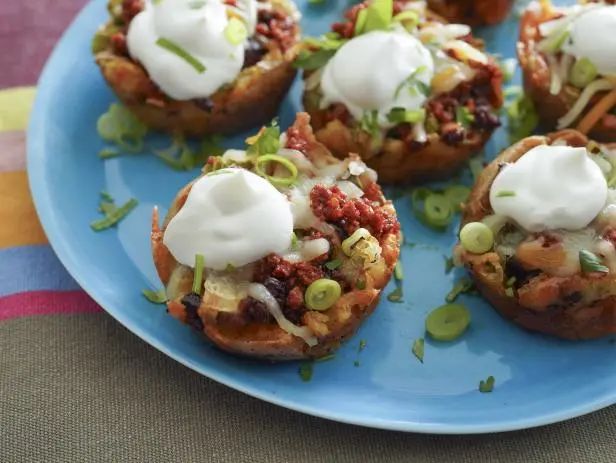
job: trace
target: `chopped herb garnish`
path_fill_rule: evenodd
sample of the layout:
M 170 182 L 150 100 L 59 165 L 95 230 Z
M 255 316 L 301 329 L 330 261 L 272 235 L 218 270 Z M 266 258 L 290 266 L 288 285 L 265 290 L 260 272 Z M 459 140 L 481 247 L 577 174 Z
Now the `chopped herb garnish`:
M 512 197 L 516 196 L 516 195 L 515 191 L 505 190 L 501 190 L 496 193 L 496 197 Z
M 175 170 L 183 171 L 192 169 L 198 165 L 201 158 L 186 144 L 182 136 L 175 136 L 172 145 L 165 149 L 157 150 L 153 150 L 154 154 L 166 164 Z
M 492 392 L 495 384 L 495 379 L 493 376 L 489 376 L 485 381 L 481 380 L 479 384 L 479 391 L 482 393 L 488 393 Z
M 312 379 L 313 373 L 313 363 L 311 362 L 303 362 L 300 366 L 298 372 L 300 377 L 304 382 L 308 382 Z
M 394 94 L 394 99 L 398 98 L 401 91 L 406 87 L 407 87 L 411 95 L 415 96 L 419 93 L 423 94 L 424 96 L 428 96 L 430 93 L 430 86 L 418 78 L 418 75 L 426 71 L 427 67 L 422 65 L 416 68 L 403 82 L 398 85 Z M 424 114 L 425 117 L 425 111 Z
M 292 66 L 305 70 L 315 70 L 322 67 L 333 57 L 337 50 L 323 49 L 313 51 L 302 50 L 294 62 Z
M 366 288 L 366 281 L 362 279 L 358 279 L 355 284 L 356 288 L 362 290 Z
M 470 128 L 475 119 L 474 115 L 471 112 L 466 106 L 456 106 L 456 121 L 460 124 L 466 129 Z
M 192 292 L 201 295 L 201 289 L 203 276 L 204 264 L 204 256 L 198 253 L 195 257 L 195 264 L 193 274 L 193 281 Z
M 403 23 L 406 29 L 410 31 L 412 29 L 418 24 L 419 20 L 419 16 L 415 11 L 409 10 L 405 10 L 395 15 L 392 19 L 393 22 L 399 22 Z
M 97 121 L 97 131 L 100 137 L 107 141 L 115 143 L 120 148 L 124 151 L 132 153 L 140 152 L 143 148 L 144 142 L 144 138 L 147 133 L 147 127 L 132 113 L 124 106 L 117 103 L 112 103 L 109 108 L 108 111 L 101 115 Z
M 228 263 L 225 269 L 226 272 L 233 272 L 237 269 L 236 268 L 233 264 L 229 263 Z
M 602 264 L 599 257 L 593 253 L 582 249 L 579 253 L 579 259 L 581 267 L 583 273 L 591 273 L 596 272 L 605 273 L 609 273 L 609 268 Z
M 356 360 L 353 363 L 354 367 L 358 367 L 360 366 L 360 362 Z
M 106 191 L 101 191 L 100 194 L 102 200 L 108 202 L 113 202 L 114 200 L 112 196 Z
M 394 276 L 396 280 L 401 281 L 404 279 L 403 269 L 402 264 L 400 260 L 398 260 L 395 265 L 394 270 Z
M 365 348 L 367 344 L 367 341 L 365 339 L 361 339 L 359 342 L 358 351 L 359 352 L 363 351 Z
M 483 160 L 485 155 L 483 153 L 477 156 L 476 156 L 469 159 L 469 167 L 471 174 L 473 178 L 473 182 L 477 182 L 478 179 L 484 168 Z
M 387 297 L 388 301 L 395 303 L 402 303 L 403 301 L 403 291 L 401 286 L 397 286 L 395 290 L 390 293 Z
M 513 287 L 517 279 L 515 276 L 511 276 L 505 283 L 505 292 L 506 296 L 510 297 L 514 297 L 515 293 L 514 294 L 514 289 Z
M 422 363 L 423 363 L 425 342 L 424 338 L 419 338 L 414 341 L 412 348 L 412 352 L 418 360 Z
M 454 261 L 452 257 L 443 256 L 445 260 L 445 273 L 448 274 L 452 271 L 455 267 Z
M 156 304 L 164 304 L 167 302 L 167 298 L 166 291 L 163 289 L 156 291 L 145 289 L 142 292 L 143 296 L 149 301 Z
M 334 270 L 340 267 L 342 263 L 343 262 L 339 259 L 335 259 L 333 260 L 328 262 L 324 264 L 327 269 L 330 270 Z
M 379 136 L 381 132 L 381 130 L 378 119 L 378 112 L 376 109 L 371 111 L 365 111 L 360 121 L 360 128 L 364 131 L 370 134 L 373 139 Z
M 411 110 L 407 110 L 403 108 L 393 108 L 389 113 L 387 117 L 389 122 L 397 124 L 404 123 L 413 123 L 422 122 L 425 118 L 425 109 Z
M 499 61 L 499 66 L 503 74 L 503 78 L 505 83 L 509 82 L 514 76 L 517 64 L 517 60 L 514 58 L 507 58 Z
M 295 232 L 292 232 L 291 235 L 291 243 L 290 247 L 292 251 L 294 251 L 298 250 L 299 246 L 299 243 L 297 235 L 296 236 Z
M 276 154 L 280 148 L 280 134 L 281 134 L 277 119 L 273 119 L 269 126 L 265 127 L 255 136 L 247 139 L 248 148 L 246 152 L 250 155 L 255 155 L 259 156 Z
M 138 202 L 135 198 L 131 198 L 123 205 L 119 207 L 116 207 L 113 199 L 108 196 L 104 196 L 98 208 L 105 214 L 105 217 L 95 221 L 90 224 L 91 228 L 95 231 L 101 231 L 112 227 L 122 220 L 125 217 L 137 206 Z
M 508 117 L 508 126 L 510 142 L 513 143 L 532 134 L 539 122 L 539 119 L 532 99 L 525 94 L 520 92 L 516 98 L 507 105 L 506 110 Z
M 473 283 L 470 279 L 466 278 L 461 278 L 454 286 L 450 291 L 445 298 L 446 302 L 451 303 L 455 301 L 460 294 L 468 292 L 473 289 Z
M 120 156 L 122 154 L 117 150 L 109 148 L 104 148 L 98 154 L 101 159 L 108 159 Z
M 244 22 L 235 17 L 231 17 L 227 25 L 224 30 L 224 35 L 227 41 L 232 45 L 238 45 L 242 43 L 247 38 L 248 32 L 244 23 Z
M 331 360 L 335 358 L 335 354 L 330 354 L 323 356 L 316 359 L 316 362 L 325 362 Z
M 366 9 L 360 10 L 355 27 L 355 35 L 358 35 L 376 30 L 383 30 L 388 28 L 392 20 L 393 12 L 393 0 L 373 0 Z M 364 16 L 363 17 L 360 22 L 360 16 Z
M 156 42 L 156 45 L 176 55 L 182 59 L 194 68 L 200 74 L 206 71 L 206 67 L 198 60 L 177 44 L 173 42 L 168 39 L 160 37 Z

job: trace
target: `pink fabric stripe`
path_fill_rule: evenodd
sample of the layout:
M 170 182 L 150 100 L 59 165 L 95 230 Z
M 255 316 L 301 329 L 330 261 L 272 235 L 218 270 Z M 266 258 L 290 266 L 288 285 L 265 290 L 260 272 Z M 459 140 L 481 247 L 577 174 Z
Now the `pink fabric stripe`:
M 69 314 L 78 313 L 91 313 L 103 311 L 84 291 L 78 291 L 34 291 L 15 294 L 0 298 L 0 321 L 8 319 L 41 315 Z
M 26 155 L 25 136 L 25 132 L 21 131 L 10 131 L 8 132 L 0 132 L 0 172 L 20 171 L 25 170 Z

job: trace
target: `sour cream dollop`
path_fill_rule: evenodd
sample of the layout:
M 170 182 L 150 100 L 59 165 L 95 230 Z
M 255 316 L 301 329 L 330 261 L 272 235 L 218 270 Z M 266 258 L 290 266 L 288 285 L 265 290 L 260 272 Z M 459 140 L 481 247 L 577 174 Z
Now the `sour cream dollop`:
M 421 108 L 427 97 L 420 91 L 413 92 L 406 88 L 399 88 L 416 71 L 414 78 L 429 86 L 434 72 L 434 62 L 429 50 L 416 38 L 404 31 L 394 31 L 375 31 L 361 35 L 352 39 L 341 47 L 324 68 L 321 84 L 323 95 L 323 105 L 334 103 L 342 103 L 347 107 L 355 119 L 360 120 L 366 111 L 378 110 L 380 126 L 394 125 L 387 122 L 387 115 L 392 108 L 399 107 L 412 110 Z
M 216 270 L 223 270 L 229 266 L 239 267 L 256 261 L 271 253 L 282 253 L 290 247 L 293 228 L 293 218 L 288 199 L 266 180 L 251 172 L 240 168 L 228 168 L 200 178 L 192 187 L 185 204 L 169 223 L 165 231 L 163 241 L 177 261 L 193 268 L 196 254 L 204 255 L 205 267 Z
M 580 230 L 588 226 L 604 207 L 606 203 L 608 192 L 607 182 L 599 166 L 590 159 L 586 149 L 566 146 L 553 146 L 541 145 L 531 149 L 515 163 L 504 166 L 493 182 L 490 193 L 490 202 L 495 213 L 511 218 L 527 231 L 534 232 L 559 229 L 572 230 Z
M 224 34 L 230 20 L 229 12 L 242 18 L 249 35 L 253 33 L 256 25 L 256 0 L 239 0 L 236 6 L 232 7 L 224 4 L 222 0 L 205 0 L 199 1 L 177 0 L 166 0 L 153 4 L 151 0 L 147 0 L 144 9 L 131 20 L 127 36 L 127 44 L 130 55 L 144 66 L 152 80 L 158 85 L 165 94 L 177 100 L 184 100 L 210 96 L 222 86 L 233 81 L 241 71 L 244 60 L 244 42 L 232 44 Z M 185 60 L 176 54 L 156 44 L 160 38 L 169 40 L 205 66 L 205 71 L 199 72 Z
M 569 37 L 562 47 L 565 52 L 578 58 L 587 58 L 594 64 L 599 74 L 605 75 L 616 74 L 616 5 L 605 5 L 590 8 L 575 18 L 571 23 Z

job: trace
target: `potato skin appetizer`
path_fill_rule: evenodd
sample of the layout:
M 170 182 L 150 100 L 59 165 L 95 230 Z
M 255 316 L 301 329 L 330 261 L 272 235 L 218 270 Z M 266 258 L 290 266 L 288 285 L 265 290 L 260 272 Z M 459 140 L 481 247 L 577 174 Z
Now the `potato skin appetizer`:
M 616 274 L 612 268 L 604 272 L 563 272 L 568 249 L 558 236 L 549 232 L 527 233 L 525 238 L 516 244 L 512 244 L 502 236 L 513 232 L 508 224 L 500 231 L 495 232 L 495 248 L 484 253 L 472 253 L 458 243 L 454 251 L 454 259 L 468 270 L 480 292 L 501 315 L 526 329 L 572 340 L 592 339 L 616 333 Z M 589 151 L 597 149 L 597 144 L 589 141 L 583 134 L 569 129 L 543 136 L 531 136 L 520 141 L 504 151 L 485 168 L 474 187 L 463 212 L 462 225 L 479 222 L 489 224 L 494 217 L 490 199 L 490 192 L 493 182 L 504 165 L 517 162 L 532 149 L 543 145 L 562 144 L 573 147 L 588 147 Z M 596 230 L 598 241 L 612 251 L 616 240 L 616 229 L 610 221 L 601 218 L 601 214 L 587 227 Z M 514 246 L 515 251 L 512 256 L 503 256 L 500 246 Z M 611 145 L 603 148 L 613 151 L 616 147 Z
M 296 7 L 289 0 L 271 0 L 272 9 L 259 11 L 256 35 L 250 38 L 246 47 L 244 66 L 233 83 L 222 87 L 209 97 L 186 100 L 177 100 L 165 95 L 153 81 L 144 67 L 129 56 L 126 35 L 131 21 L 144 8 L 144 0 L 110 0 L 109 9 L 111 16 L 110 22 L 98 32 L 93 43 L 95 59 L 105 79 L 121 101 L 145 124 L 155 130 L 190 136 L 201 136 L 209 134 L 231 134 L 264 124 L 273 118 L 297 74 L 292 65 L 296 55 L 300 31 Z
M 535 103 L 536 110 L 543 126 L 549 130 L 568 127 L 575 128 L 595 140 L 603 142 L 616 142 L 616 115 L 608 111 L 616 106 L 616 80 L 612 90 L 614 103 L 595 118 L 590 112 L 610 91 L 601 91 L 595 94 L 578 117 L 567 126 L 559 127 L 559 120 L 569 113 L 582 94 L 582 88 L 577 87 L 564 77 L 562 84 L 554 87 L 553 76 L 556 67 L 572 66 L 563 62 L 564 54 L 562 52 L 555 54 L 547 54 L 540 50 L 541 44 L 545 39 L 540 32 L 539 27 L 546 22 L 563 17 L 563 10 L 554 6 L 548 1 L 539 3 L 535 2 L 524 11 L 520 21 L 520 33 L 516 48 L 522 71 L 525 91 Z M 614 4 L 614 0 L 606 0 L 605 4 Z
M 323 143 L 338 157 L 345 156 L 350 152 L 358 153 L 367 164 L 378 172 L 379 180 L 385 183 L 418 183 L 447 178 L 464 165 L 472 154 L 480 150 L 500 124 L 497 111 L 502 105 L 502 72 L 492 58 L 482 54 L 484 62 L 475 61 L 462 50 L 450 48 L 444 52 L 453 63 L 451 67 L 444 66 L 432 78 L 427 100 L 424 104 L 425 116 L 421 123 L 399 123 L 384 130 L 382 137 L 377 141 L 343 103 L 324 105 L 322 85 L 315 85 L 316 78 L 323 68 L 306 71 L 304 75 L 306 85 L 303 98 L 304 107 L 311 116 L 317 139 Z M 364 2 L 350 9 L 345 16 L 345 21 L 333 25 L 332 30 L 340 40 L 353 39 L 354 30 L 362 10 L 370 6 L 371 2 Z M 444 19 L 425 9 L 419 12 L 418 37 L 429 41 L 427 30 L 447 23 Z M 484 48 L 482 42 L 471 35 L 469 30 L 468 34 L 454 41 L 478 49 Z M 393 16 L 407 12 L 406 7 L 422 2 L 394 1 Z M 462 66 L 473 77 L 460 79 L 456 65 Z M 460 120 L 460 112 L 468 114 L 468 121 Z M 451 84 L 453 75 L 459 79 Z
M 260 302 L 251 297 L 239 296 L 231 302 L 215 293 L 208 293 L 208 282 L 217 274 L 205 268 L 205 293 L 191 302 L 194 270 L 178 262 L 163 241 L 170 223 L 185 206 L 188 196 L 196 181 L 183 188 L 174 200 L 161 228 L 156 209 L 153 216 L 151 239 L 154 263 L 167 292 L 169 313 L 201 332 L 218 347 L 230 353 L 271 360 L 288 360 L 320 357 L 337 348 L 342 341 L 353 334 L 361 323 L 376 308 L 380 293 L 390 278 L 399 254 L 400 229 L 392 203 L 384 198 L 372 172 L 356 156 L 340 162 L 315 139 L 306 114 L 299 114 L 296 121 L 281 138 L 282 152 L 294 153 L 301 176 L 296 185 L 299 189 L 305 180 L 312 186 L 309 194 L 311 211 L 320 219 L 321 226 L 299 229 L 294 225 L 301 247 L 312 240 L 324 239 L 328 241 L 328 251 L 307 261 L 292 262 L 283 255 L 272 253 L 246 267 L 230 270 L 230 274 L 242 273 L 248 282 L 262 284 L 275 297 L 287 319 L 302 329 L 308 331 L 315 341 L 309 345 L 305 340 L 283 329 Z M 317 279 L 336 280 L 342 290 L 336 302 L 326 310 L 310 310 L 308 289 Z M 355 192 L 360 191 L 363 197 L 348 196 L 336 186 L 319 185 L 318 177 L 301 179 L 303 167 L 309 172 L 316 166 L 330 170 L 351 172 L 345 183 L 356 182 Z M 381 251 L 368 262 L 361 260 L 359 255 L 345 253 L 346 243 L 361 226 L 371 231 L 363 242 Z M 204 175 L 217 168 L 237 165 L 250 169 L 250 161 L 230 161 L 225 156 L 210 158 L 204 169 Z M 289 189 L 282 188 L 286 195 L 294 195 Z
M 498 24 L 504 20 L 509 13 L 514 2 L 513 0 L 428 0 L 428 7 L 449 21 L 472 25 L 474 26 L 483 24 L 490 25 Z

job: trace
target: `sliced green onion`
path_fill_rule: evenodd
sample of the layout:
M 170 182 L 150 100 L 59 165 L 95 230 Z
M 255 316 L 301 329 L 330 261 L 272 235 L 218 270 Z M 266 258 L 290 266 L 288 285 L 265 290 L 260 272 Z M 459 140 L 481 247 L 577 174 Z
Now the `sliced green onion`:
M 201 293 L 204 265 L 204 256 L 198 253 L 195 257 L 195 263 L 193 275 L 193 279 L 192 292 L 200 295 Z
M 329 270 L 334 270 L 340 267 L 342 263 L 343 262 L 339 259 L 335 259 L 333 260 L 328 262 L 323 265 Z
M 90 224 L 91 228 L 95 231 L 99 231 L 107 229 L 112 227 L 122 220 L 124 218 L 137 206 L 138 202 L 135 198 L 130 198 L 125 204 L 120 207 L 116 208 L 108 214 L 103 218 L 95 221 Z
M 106 191 L 101 191 L 100 194 L 102 200 L 109 202 L 113 202 L 114 200 L 112 196 Z
M 300 377 L 304 382 L 308 382 L 312 379 L 313 373 L 313 363 L 311 362 L 303 362 L 300 366 L 298 372 Z
M 464 226 L 460 232 L 460 240 L 461 244 L 466 251 L 476 254 L 482 254 L 491 250 L 494 244 L 494 235 L 490 227 L 480 222 L 469 222 Z
M 409 110 L 402 108 L 393 108 L 389 113 L 387 117 L 389 122 L 397 124 L 404 123 L 415 123 L 422 122 L 425 118 L 426 113 L 425 109 Z
M 448 274 L 452 271 L 455 267 L 454 261 L 452 257 L 443 256 L 445 260 L 445 273 Z
M 470 323 L 470 313 L 467 308 L 459 304 L 446 304 L 432 311 L 426 319 L 426 330 L 433 339 L 440 341 L 451 341 L 456 339 L 464 333 Z
M 451 303 L 455 301 L 460 294 L 466 293 L 470 291 L 474 286 L 472 281 L 468 278 L 461 278 L 454 286 L 450 291 L 445 298 L 446 302 Z
M 370 111 L 365 111 L 359 123 L 361 129 L 371 135 L 372 138 L 375 139 L 379 137 L 381 133 L 381 128 L 379 124 L 378 111 L 374 110 Z
M 419 79 L 418 75 L 426 71 L 427 71 L 427 67 L 423 65 L 413 70 L 409 76 L 403 81 L 398 85 L 394 94 L 394 98 L 398 98 L 399 95 L 403 88 L 408 87 L 410 93 L 414 96 L 421 92 L 425 97 L 429 95 L 431 90 L 429 85 Z M 424 114 L 425 117 L 425 111 Z
M 299 243 L 297 235 L 296 236 L 295 232 L 292 232 L 291 235 L 291 249 L 292 251 L 296 251 L 299 247 Z
M 231 17 L 227 25 L 224 30 L 224 35 L 227 41 L 232 45 L 238 45 L 244 42 L 248 35 L 248 32 L 244 23 L 244 22 L 235 17 Z
M 354 367 L 358 367 L 360 366 L 360 362 L 357 360 L 356 359 L 353 363 Z
M 449 200 L 451 205 L 453 209 L 457 212 L 461 211 L 463 204 L 467 201 L 470 194 L 470 188 L 463 185 L 451 185 L 446 188 L 443 193 L 445 197 Z
M 597 69 L 589 59 L 585 58 L 582 58 L 577 60 L 570 70 L 569 77 L 569 81 L 575 86 L 579 88 L 584 88 L 593 81 L 597 77 L 598 73 Z
M 359 342 L 358 351 L 359 352 L 363 351 L 365 348 L 367 344 L 367 341 L 365 339 L 361 339 Z
M 582 249 L 579 253 L 579 259 L 581 268 L 583 273 L 592 273 L 596 272 L 605 273 L 609 273 L 609 268 L 601 263 L 601 261 L 599 257 L 593 253 Z
M 124 106 L 116 103 L 112 103 L 106 112 L 99 117 L 97 121 L 97 131 L 100 137 L 107 141 L 113 142 L 126 151 L 131 152 L 138 152 L 142 150 L 144 139 L 148 129 L 137 117 Z
M 393 12 L 393 0 L 373 0 L 365 10 L 367 12 L 365 23 L 362 29 L 362 33 L 372 32 L 370 31 L 387 29 L 392 20 Z
M 558 52 L 570 34 L 568 24 L 567 26 L 556 29 L 540 42 L 538 44 L 537 49 L 542 52 L 547 53 L 554 53 Z
M 114 149 L 108 148 L 103 148 L 98 154 L 101 159 L 108 159 L 120 156 L 121 154 L 120 152 Z
M 419 15 L 414 11 L 410 10 L 406 10 L 397 14 L 392 18 L 392 22 L 398 22 L 403 23 L 405 28 L 409 30 L 413 29 L 419 22 Z
M 249 144 L 247 151 L 248 155 L 255 155 L 259 156 L 276 154 L 280 148 L 280 136 L 281 132 L 276 119 L 274 119 L 269 126 L 262 129 L 256 136 L 252 137 L 247 140 Z
M 366 24 L 368 13 L 367 9 L 361 9 L 358 13 L 357 15 L 355 24 L 354 29 L 354 36 L 358 36 L 358 35 L 362 34 Z
M 315 51 L 301 50 L 297 57 L 293 63 L 293 67 L 309 71 L 321 68 L 333 57 L 336 52 L 335 50 L 325 49 L 320 49 Z
M 173 42 L 168 39 L 160 37 L 156 42 L 156 45 L 176 55 L 182 59 L 190 65 L 200 74 L 206 71 L 206 67 L 198 60 L 177 44 Z
M 273 184 L 279 186 L 288 186 L 293 184 L 297 180 L 298 174 L 298 170 L 294 163 L 287 159 L 281 156 L 272 154 L 268 154 L 257 157 L 255 164 L 255 169 L 257 173 L 268 180 Z M 269 163 L 277 163 L 283 166 L 288 171 L 289 175 L 284 177 L 278 177 L 269 175 L 265 172 Z
M 366 281 L 362 279 L 358 279 L 355 283 L 355 287 L 360 290 L 364 290 L 366 287 Z
M 424 204 L 424 215 L 427 223 L 435 227 L 445 227 L 453 220 L 453 212 L 451 204 L 448 198 L 442 194 L 434 193 L 426 197 Z
M 403 302 L 403 293 L 402 286 L 398 285 L 395 290 L 390 293 L 387 297 L 388 301 L 395 303 L 399 303 Z
M 475 118 L 468 107 L 464 106 L 456 106 L 456 121 L 460 124 L 466 129 L 469 129 L 475 120 Z
M 167 301 L 167 297 L 165 289 L 161 289 L 157 291 L 150 290 L 145 288 L 142 292 L 143 296 L 149 301 L 156 304 L 165 304 Z
M 372 236 L 368 230 L 364 228 L 359 228 L 354 232 L 347 238 L 341 243 L 341 248 L 345 255 L 351 256 L 353 252 L 353 249 L 357 244 L 361 240 L 370 238 Z
M 414 341 L 412 348 L 412 352 L 418 360 L 423 364 L 425 346 L 425 342 L 424 338 L 419 338 Z
M 401 281 L 404 279 L 404 276 L 402 264 L 400 260 L 398 260 L 394 268 L 394 276 L 396 280 Z
M 334 280 L 322 278 L 315 281 L 309 285 L 305 293 L 305 301 L 306 305 L 310 310 L 325 311 L 334 305 L 341 295 L 341 288 L 339 283 Z
M 328 354 L 321 357 L 315 359 L 315 362 L 324 362 L 329 361 L 335 358 L 335 354 L 331 353 L 333 354 Z
M 533 101 L 528 95 L 520 93 L 515 99 L 508 104 L 506 108 L 508 119 L 508 127 L 510 142 L 514 143 L 532 134 L 539 122 L 539 118 Z
M 469 158 L 469 167 L 471 174 L 473 178 L 473 182 L 477 182 L 478 179 L 484 168 L 483 162 L 484 156 L 483 154 Z
M 501 190 L 496 193 L 496 197 L 500 198 L 503 197 L 515 197 L 516 195 L 515 191 L 507 190 Z
M 489 376 L 485 381 L 481 380 L 479 384 L 479 391 L 482 393 L 488 393 L 492 392 L 495 384 L 495 379 L 493 376 Z

